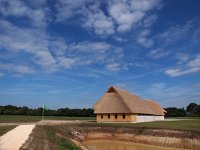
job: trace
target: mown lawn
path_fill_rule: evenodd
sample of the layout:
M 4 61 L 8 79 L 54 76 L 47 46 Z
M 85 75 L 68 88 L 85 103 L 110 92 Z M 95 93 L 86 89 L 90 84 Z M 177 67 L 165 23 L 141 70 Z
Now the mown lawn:
M 40 116 L 29 116 L 15 115 L 0 115 L 0 123 L 6 123 L 21 122 L 36 122 L 42 119 L 41 118 Z
M 132 125 L 135 127 L 139 127 L 156 128 L 172 129 L 181 130 L 198 131 L 200 131 L 200 119 L 191 119 L 189 120 L 184 120 L 168 121 L 158 121 L 154 122 L 138 123 Z
M 0 115 L 0 123 L 5 123 L 20 122 L 36 122 L 41 120 L 43 118 L 40 116 L 35 116 L 19 115 Z M 44 119 L 49 120 L 95 120 L 95 117 L 74 117 L 58 116 L 45 116 Z
M 196 118 L 180 118 L 180 120 L 177 119 L 173 121 L 160 121 L 150 122 L 136 123 L 130 124 L 132 123 L 103 123 L 99 125 L 103 125 L 120 126 L 128 126 L 137 127 L 150 128 L 167 129 L 179 130 L 196 131 L 200 131 L 200 117 Z M 181 120 L 181 119 L 185 119 L 186 120 Z
M 0 126 L 0 136 L 1 136 L 12 129 L 16 127 L 17 126 Z

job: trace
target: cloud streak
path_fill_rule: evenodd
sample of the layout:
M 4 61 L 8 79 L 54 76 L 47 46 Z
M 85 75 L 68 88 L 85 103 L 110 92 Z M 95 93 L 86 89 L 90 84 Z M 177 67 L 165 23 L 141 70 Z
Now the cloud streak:
M 115 33 L 121 33 L 129 31 L 141 24 L 146 27 L 150 27 L 157 18 L 156 15 L 147 15 L 153 10 L 159 10 L 162 6 L 162 0 L 130 0 L 132 1 L 127 0 L 123 1 L 119 0 L 114 0 L 107 2 L 101 2 L 89 0 L 84 1 L 82 0 L 71 1 L 69 0 L 60 0 L 56 6 L 58 12 L 56 15 L 57 21 L 63 22 L 67 23 L 67 20 L 71 19 L 75 16 L 79 16 L 79 22 L 85 27 L 94 31 L 98 35 L 103 36 L 107 36 L 111 35 Z M 103 5 L 105 5 L 105 8 L 108 13 L 102 10 Z M 145 21 L 142 23 L 143 19 Z
M 193 73 L 198 72 L 200 71 L 200 55 L 197 55 L 197 56 L 187 61 L 184 65 L 185 66 L 172 68 L 171 69 L 167 69 L 165 72 L 166 74 L 172 77 L 176 77 L 179 76 Z

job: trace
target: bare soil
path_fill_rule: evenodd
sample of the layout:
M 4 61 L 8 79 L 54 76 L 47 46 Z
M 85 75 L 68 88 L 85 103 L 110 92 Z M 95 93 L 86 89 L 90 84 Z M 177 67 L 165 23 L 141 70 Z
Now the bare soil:
M 21 150 L 55 150 L 59 149 L 57 145 L 54 142 L 47 134 L 47 129 L 42 126 L 38 126 L 40 125 L 36 126 L 33 130 L 32 133 L 29 137 L 28 141 L 19 149 Z
M 56 125 L 38 125 L 33 131 L 29 139 L 26 143 L 20 150 L 30 149 L 31 150 L 35 149 L 54 150 L 59 149 L 59 146 L 47 134 L 47 129 L 53 130 L 58 135 L 63 137 L 67 139 L 71 139 L 79 145 L 85 147 L 82 143 L 83 141 L 101 139 L 107 139 L 125 141 L 129 141 L 147 144 L 172 147 L 192 149 L 200 149 L 200 132 L 188 131 L 181 131 L 161 129 L 152 129 L 141 127 L 136 128 L 130 127 L 123 127 L 107 126 L 99 124 L 99 125 L 87 123 L 66 123 L 68 124 Z M 74 132 L 78 132 L 85 138 L 81 139 L 77 137 L 72 134 Z

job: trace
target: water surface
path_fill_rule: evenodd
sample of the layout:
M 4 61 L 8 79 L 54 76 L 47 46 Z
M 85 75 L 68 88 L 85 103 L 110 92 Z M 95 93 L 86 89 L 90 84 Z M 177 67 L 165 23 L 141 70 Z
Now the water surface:
M 145 144 L 143 144 L 131 142 L 118 141 L 112 140 L 90 140 L 92 141 L 87 141 L 83 142 L 89 149 L 90 150 L 182 150 L 178 148 L 164 147 L 160 146 L 156 146 Z

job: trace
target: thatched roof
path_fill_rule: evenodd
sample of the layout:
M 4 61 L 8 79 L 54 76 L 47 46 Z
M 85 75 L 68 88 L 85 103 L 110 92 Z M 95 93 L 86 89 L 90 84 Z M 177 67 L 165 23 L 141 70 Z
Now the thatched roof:
M 145 100 L 143 100 L 139 97 L 126 91 L 120 89 L 115 87 L 111 86 L 101 98 L 94 106 L 94 112 L 95 114 L 100 113 L 126 113 L 145 114 L 164 115 L 164 109 L 163 109 L 158 105 L 160 104 L 155 103 L 152 101 L 148 102 Z
M 166 115 L 163 113 L 167 112 L 155 101 L 151 100 L 143 100 L 151 109 L 152 111 L 153 109 L 154 115 Z

